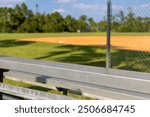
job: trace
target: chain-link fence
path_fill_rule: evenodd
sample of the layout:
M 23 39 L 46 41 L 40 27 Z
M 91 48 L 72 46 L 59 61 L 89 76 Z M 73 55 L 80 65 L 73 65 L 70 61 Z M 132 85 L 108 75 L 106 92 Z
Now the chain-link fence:
M 150 72 L 150 1 L 148 0 L 112 0 L 112 11 L 111 34 L 111 67 L 117 69 L 131 70 L 134 71 Z

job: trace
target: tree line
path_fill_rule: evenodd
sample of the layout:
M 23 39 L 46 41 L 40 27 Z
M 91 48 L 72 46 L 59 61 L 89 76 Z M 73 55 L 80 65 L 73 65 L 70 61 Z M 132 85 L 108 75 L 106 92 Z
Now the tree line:
M 103 17 L 103 20 L 95 22 L 93 18 L 90 18 L 85 15 L 80 16 L 78 19 L 75 18 L 70 15 L 65 16 L 64 18 L 59 12 L 49 13 L 50 14 L 35 12 L 37 13 L 33 13 L 33 11 L 29 9 L 25 3 L 20 4 L 22 5 L 17 5 L 13 8 L 8 8 L 6 7 L 0 8 L 0 32 L 7 32 L 11 33 L 22 32 L 22 33 L 26 32 L 30 33 L 39 32 L 76 32 L 79 30 L 82 32 L 105 32 L 107 29 L 107 19 Z M 141 17 L 137 17 L 130 9 L 127 15 L 125 15 L 123 11 L 120 11 L 112 17 L 112 30 L 116 32 L 150 32 L 150 18 L 148 17 L 143 18 Z
M 126 16 L 125 13 L 123 11 L 119 11 L 118 13 L 113 16 L 112 17 L 112 31 L 119 32 L 150 32 L 150 17 L 143 17 L 145 18 L 138 16 L 137 16 L 133 13 L 132 8 L 128 8 L 128 13 Z

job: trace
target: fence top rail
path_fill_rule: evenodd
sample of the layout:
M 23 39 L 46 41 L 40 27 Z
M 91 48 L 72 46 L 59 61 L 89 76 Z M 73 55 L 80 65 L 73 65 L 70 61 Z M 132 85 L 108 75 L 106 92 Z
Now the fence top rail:
M 97 74 L 101 74 L 117 76 L 132 78 L 150 80 L 150 73 L 137 72 L 122 70 L 108 69 L 110 70 L 103 68 L 99 67 L 95 67 L 82 65 L 71 64 L 56 62 L 51 62 L 43 61 L 32 59 L 19 58 L 13 57 L 9 57 L 1 56 L 0 59 L 0 68 L 3 69 L 13 70 L 18 71 L 31 73 L 43 75 L 51 76 L 51 72 L 62 71 L 64 72 L 64 76 L 65 75 L 65 71 L 68 71 L 69 73 L 72 77 L 76 77 L 75 73 L 73 76 L 71 74 L 78 72 L 80 73 Z M 46 70 L 50 70 L 49 72 Z M 53 70 L 55 71 L 50 71 Z

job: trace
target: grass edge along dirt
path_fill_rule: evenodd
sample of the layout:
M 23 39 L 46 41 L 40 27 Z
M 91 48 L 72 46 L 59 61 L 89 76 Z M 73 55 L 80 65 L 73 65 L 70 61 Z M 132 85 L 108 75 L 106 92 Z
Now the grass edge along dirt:
M 9 39 L 16 38 L 14 39 L 29 38 L 34 38 L 38 37 L 38 38 L 42 37 L 40 38 L 45 37 L 60 37 L 75 36 L 106 36 L 106 32 L 95 32 L 93 33 L 89 32 L 87 33 L 0 33 L 0 39 L 4 39 L 5 38 Z M 150 33 L 144 32 L 146 33 L 124 33 L 112 32 L 112 36 L 150 36 Z

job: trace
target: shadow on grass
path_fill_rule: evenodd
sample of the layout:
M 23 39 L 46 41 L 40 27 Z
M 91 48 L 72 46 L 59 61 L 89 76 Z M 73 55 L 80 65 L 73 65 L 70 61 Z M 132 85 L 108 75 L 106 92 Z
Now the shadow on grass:
M 112 58 L 111 62 L 112 68 L 127 70 L 136 71 L 145 72 L 149 72 L 150 74 L 150 52 L 135 51 L 127 50 L 117 50 L 119 49 L 115 50 L 117 52 L 112 53 L 111 58 Z
M 28 45 L 34 43 L 34 42 L 20 41 L 18 41 L 14 39 L 11 39 L 7 40 L 0 40 L 0 47 L 4 47 L 2 48 L 8 47 L 12 47 L 19 46 Z
M 104 48 L 93 46 L 85 46 L 69 45 L 60 45 L 56 47 L 56 50 L 58 51 L 49 52 L 47 55 L 36 58 L 34 59 L 40 59 L 51 60 L 53 58 L 55 61 L 60 62 L 70 63 L 79 64 L 94 66 L 105 67 L 105 60 L 106 54 L 105 56 L 106 49 Z
M 50 51 L 46 54 L 44 56 L 40 56 L 34 59 L 41 59 L 60 62 L 70 63 L 86 65 L 93 66 L 101 67 L 105 67 L 106 61 L 106 50 L 104 47 L 92 46 L 87 46 L 69 45 L 64 45 L 60 44 L 56 46 L 55 45 L 55 50 Z M 119 69 L 127 70 L 145 72 L 149 72 L 150 74 L 150 52 L 135 51 L 127 50 L 112 49 L 111 60 L 112 60 L 111 62 L 112 68 Z M 34 42 L 18 41 L 14 39 L 9 39 L 11 40 L 0 40 L 0 47 L 3 48 L 21 46 L 28 45 L 36 42 Z
M 106 59 L 106 50 L 104 47 L 90 46 L 86 46 L 68 45 L 58 45 L 56 48 L 57 51 L 53 51 L 48 53 L 44 56 L 42 56 L 35 59 L 53 60 L 59 62 L 71 63 L 78 64 L 93 66 L 101 67 L 105 67 Z M 112 49 L 111 56 L 111 62 L 112 68 L 119 69 L 135 71 L 146 72 L 150 72 L 150 52 L 135 51 L 127 50 Z

